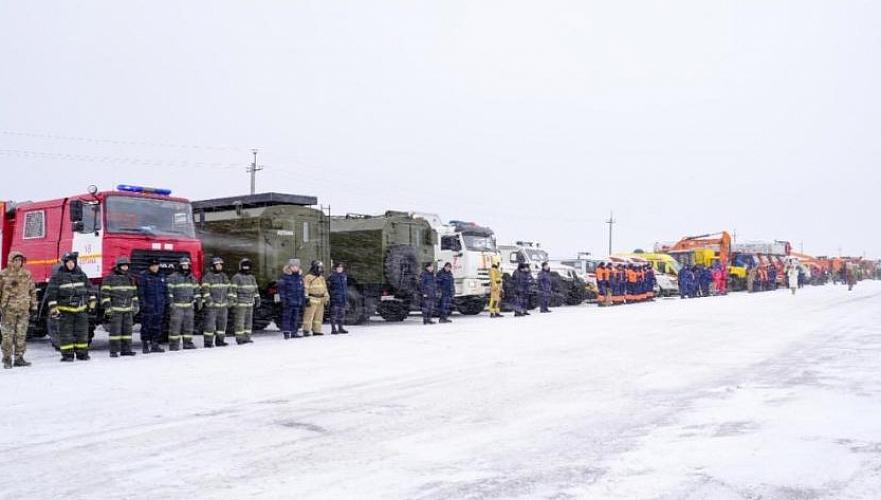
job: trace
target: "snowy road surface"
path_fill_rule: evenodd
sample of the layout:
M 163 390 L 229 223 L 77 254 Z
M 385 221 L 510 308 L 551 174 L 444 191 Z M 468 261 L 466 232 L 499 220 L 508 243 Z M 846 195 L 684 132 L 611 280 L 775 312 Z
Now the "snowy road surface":
M 850 293 L 842 285 L 803 289 L 795 298 L 786 291 L 683 301 L 676 299 L 611 309 L 584 306 L 521 319 L 457 318 L 453 324 L 423 328 L 415 318 L 404 324 L 373 323 L 346 336 L 282 341 L 277 333 L 260 335 L 252 345 L 111 360 L 100 336 L 91 362 L 62 366 L 44 340 L 31 344 L 32 368 L 0 371 L 4 407 L 0 421 L 0 499 L 81 498 L 363 498 L 462 499 L 499 498 L 746 499 L 881 498 L 881 282 L 863 282 Z

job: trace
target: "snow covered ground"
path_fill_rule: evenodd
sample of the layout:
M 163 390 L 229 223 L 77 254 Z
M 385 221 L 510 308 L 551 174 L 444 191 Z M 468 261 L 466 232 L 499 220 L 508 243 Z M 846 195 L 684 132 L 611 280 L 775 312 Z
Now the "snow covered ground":
M 454 324 L 422 327 L 415 318 L 403 324 L 372 323 L 346 336 L 283 341 L 276 332 L 259 335 L 251 346 L 108 359 L 105 338 L 99 336 L 92 362 L 62 365 L 44 340 L 31 344 L 32 368 L 0 371 L 0 390 L 4 404 L 0 421 L 0 498 L 353 498 L 476 499 L 480 498 L 733 499 L 881 498 L 881 282 L 863 282 L 850 293 L 842 285 L 803 289 L 794 298 L 786 291 L 683 301 L 676 299 L 611 309 L 583 306 L 525 318 L 456 317 Z

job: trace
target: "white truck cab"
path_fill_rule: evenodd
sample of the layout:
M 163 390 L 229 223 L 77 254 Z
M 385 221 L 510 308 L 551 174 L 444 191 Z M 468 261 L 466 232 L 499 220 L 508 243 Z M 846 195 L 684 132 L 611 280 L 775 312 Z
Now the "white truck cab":
M 438 215 L 414 212 L 410 215 L 426 220 L 438 234 L 437 243 L 435 247 L 435 256 L 438 270 L 447 262 L 451 263 L 456 287 L 454 302 L 457 311 L 462 314 L 471 315 L 478 314 L 484 310 L 488 302 L 490 287 L 489 272 L 493 261 L 498 255 L 494 233 L 491 229 L 474 223 L 454 220 L 444 223 Z

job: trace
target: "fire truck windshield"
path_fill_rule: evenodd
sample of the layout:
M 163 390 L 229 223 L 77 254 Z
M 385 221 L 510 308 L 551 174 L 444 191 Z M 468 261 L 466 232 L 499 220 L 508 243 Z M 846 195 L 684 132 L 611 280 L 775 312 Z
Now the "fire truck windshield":
M 465 233 L 463 236 L 466 248 L 471 251 L 475 251 L 496 252 L 496 244 L 493 236 L 476 235 Z
M 153 236 L 195 238 L 191 206 L 187 203 L 176 201 L 151 198 L 143 198 L 124 196 L 109 196 L 106 201 L 106 223 L 107 231 L 111 233 L 123 233 Z

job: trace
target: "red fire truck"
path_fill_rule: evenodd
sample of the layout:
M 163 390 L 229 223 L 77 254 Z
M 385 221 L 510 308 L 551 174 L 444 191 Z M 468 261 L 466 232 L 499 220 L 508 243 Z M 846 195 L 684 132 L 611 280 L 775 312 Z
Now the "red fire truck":
M 169 273 L 180 258 L 185 257 L 192 259 L 194 273 L 199 277 L 203 268 L 202 243 L 195 237 L 191 205 L 187 199 L 172 197 L 169 190 L 126 185 L 119 185 L 116 191 L 99 192 L 96 187 L 90 186 L 87 193 L 40 202 L 0 203 L 0 212 L 3 216 L 0 226 L 0 266 L 5 267 L 10 251 L 20 251 L 28 258 L 27 266 L 36 281 L 41 304 L 46 285 L 64 253 L 74 251 L 79 253 L 79 264 L 96 286 L 113 268 L 115 260 L 121 256 L 128 256 L 132 262 L 131 271 L 136 274 L 146 269 L 148 260 L 158 258 L 164 271 Z M 41 336 L 46 334 L 46 307 L 42 304 L 39 312 L 32 320 L 31 336 Z

